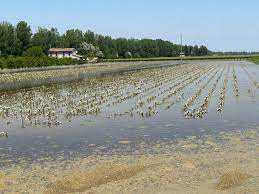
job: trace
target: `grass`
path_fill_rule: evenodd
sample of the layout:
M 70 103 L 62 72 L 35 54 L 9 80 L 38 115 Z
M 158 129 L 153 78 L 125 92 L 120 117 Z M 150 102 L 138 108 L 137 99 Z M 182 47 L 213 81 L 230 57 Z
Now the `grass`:
M 184 57 L 183 60 L 212 60 L 229 59 L 247 59 L 252 56 L 246 55 L 228 55 L 216 56 L 212 55 L 214 56 L 196 56 Z M 179 60 L 182 58 L 178 57 L 157 57 L 155 58 L 140 58 L 122 59 L 105 59 L 101 61 L 106 62 L 121 62 L 138 61 L 166 61 L 175 60 Z
M 49 186 L 49 188 L 44 193 L 53 194 L 66 193 L 83 192 L 93 187 L 98 187 L 98 186 L 112 182 L 130 178 L 136 175 L 140 172 L 144 170 L 145 170 L 146 166 L 140 164 L 136 164 L 134 165 L 108 165 L 96 167 L 93 171 L 87 172 L 82 172 L 80 171 L 73 174 L 71 174 L 64 178 L 55 182 Z
M 217 185 L 217 189 L 220 190 L 226 190 L 230 188 L 235 187 L 242 185 L 245 181 L 251 177 L 252 176 L 246 173 L 241 172 L 237 170 L 233 171 L 231 171 L 227 172 L 221 176 Z
M 250 61 L 254 63 L 259 64 L 259 56 L 253 56 L 249 58 L 249 62 Z

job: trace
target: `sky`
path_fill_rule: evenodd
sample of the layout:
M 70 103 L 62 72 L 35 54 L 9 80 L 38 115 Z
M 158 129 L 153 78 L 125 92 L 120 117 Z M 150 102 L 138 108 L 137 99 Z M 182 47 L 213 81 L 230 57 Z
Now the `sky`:
M 56 27 L 62 33 L 71 28 L 78 28 L 84 31 L 91 30 L 97 33 L 114 37 L 136 38 L 140 39 L 144 38 L 161 39 L 172 41 L 174 43 L 180 43 L 180 34 L 183 33 L 183 44 L 194 45 L 206 45 L 210 50 L 217 51 L 259 51 L 259 0 L 157 0 L 0 0 L 0 21 L 7 21 L 15 25 L 19 21 L 24 20 L 28 22 L 34 33 L 40 25 L 40 27 Z

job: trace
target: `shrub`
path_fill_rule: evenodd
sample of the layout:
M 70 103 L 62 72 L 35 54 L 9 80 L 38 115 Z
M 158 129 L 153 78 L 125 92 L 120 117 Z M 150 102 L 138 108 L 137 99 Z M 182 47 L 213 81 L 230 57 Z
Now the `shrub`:
M 53 58 L 45 56 L 41 57 L 23 56 L 25 57 L 0 57 L 0 69 L 4 69 L 4 68 L 8 69 L 23 68 L 38 67 L 55 66 L 70 65 L 81 64 L 85 63 L 85 61 L 77 60 L 69 58 L 65 58 L 61 59 Z
M 28 49 L 27 49 L 24 54 L 25 56 L 30 57 L 43 57 L 44 55 L 43 51 L 41 47 L 32 47 Z

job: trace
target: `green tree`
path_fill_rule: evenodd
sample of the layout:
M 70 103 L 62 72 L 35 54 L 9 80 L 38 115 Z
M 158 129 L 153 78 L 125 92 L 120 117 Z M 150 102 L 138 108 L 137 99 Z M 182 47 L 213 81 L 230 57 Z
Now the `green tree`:
M 29 47 L 40 47 L 46 55 L 50 47 L 72 47 L 77 49 L 81 49 L 81 51 L 85 52 L 81 46 L 83 42 L 90 44 L 96 48 L 98 48 L 94 55 L 95 56 L 102 56 L 106 58 L 123 58 L 127 57 L 126 53 L 130 52 L 132 57 L 164 57 L 179 56 L 181 50 L 179 45 L 172 43 L 172 42 L 159 39 L 155 40 L 149 39 L 132 39 L 120 38 L 114 39 L 109 36 L 104 36 L 93 32 L 89 30 L 84 32 L 78 29 L 69 29 L 63 34 L 61 36 L 56 28 L 47 29 L 45 28 L 39 28 L 37 32 L 32 36 L 31 30 L 27 23 L 21 20 L 15 27 L 11 24 L 4 22 L 0 23 L 0 53 L 2 56 L 15 55 L 22 55 Z M 191 56 L 207 55 L 211 52 L 204 46 L 199 47 L 197 46 L 191 46 L 185 45 L 183 49 L 186 56 L 193 55 Z
M 128 46 L 128 40 L 124 38 L 118 38 L 120 39 L 115 39 L 115 43 L 117 48 L 118 55 L 120 58 L 124 58 L 125 57 L 125 53 L 129 51 Z
M 16 29 L 16 33 L 17 41 L 20 43 L 18 44 L 20 47 L 20 53 L 18 54 L 22 54 L 22 52 L 23 52 L 29 47 L 32 33 L 31 34 L 31 29 L 25 21 L 21 21 L 17 24 Z
M 49 30 L 45 28 L 39 28 L 37 32 L 32 36 L 32 41 L 31 41 L 33 46 L 36 46 L 41 47 L 45 54 L 47 54 L 50 47 L 56 47 L 58 46 L 60 37 L 58 32 L 56 28 L 52 28 Z
M 188 46 L 186 44 L 183 48 L 183 53 L 184 51 L 185 56 L 189 56 L 190 55 Z
M 208 55 L 208 50 L 203 44 L 199 49 L 199 55 L 202 56 Z
M 1 24 L 0 22 L 0 53 L 2 56 L 13 55 L 14 55 L 16 51 L 15 44 L 15 29 L 11 24 L 6 22 L 2 22 Z
M 33 57 L 43 57 L 44 55 L 43 51 L 41 47 L 33 46 L 35 47 L 31 47 L 29 48 L 24 52 L 24 56 Z
M 199 56 L 199 48 L 196 44 L 193 49 L 193 55 L 195 56 Z
M 91 44 L 96 46 L 96 37 L 95 33 L 89 30 L 88 31 L 84 33 L 84 41 Z
M 192 56 L 193 54 L 193 46 L 188 46 L 188 50 L 189 56 Z
M 76 49 L 80 48 L 81 43 L 84 41 L 83 32 L 81 30 L 75 29 L 70 29 L 72 30 L 67 30 L 65 34 L 61 37 L 60 46 L 63 47 L 67 47 L 76 48 Z

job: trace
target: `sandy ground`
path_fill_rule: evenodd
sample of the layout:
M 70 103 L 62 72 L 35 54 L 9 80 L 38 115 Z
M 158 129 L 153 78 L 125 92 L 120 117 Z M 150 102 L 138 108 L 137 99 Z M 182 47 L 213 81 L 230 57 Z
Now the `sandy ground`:
M 122 155 L 114 153 L 113 155 L 105 156 L 93 155 L 86 158 L 75 158 L 68 161 L 57 161 L 27 165 L 26 164 L 16 165 L 6 168 L 0 169 L 0 193 L 90 193 L 259 193 L 259 140 L 258 129 L 249 129 L 244 131 L 237 131 L 230 133 L 226 133 L 222 132 L 218 137 L 206 135 L 202 137 L 193 136 L 186 139 L 182 139 L 176 142 L 166 143 L 159 142 L 154 146 L 142 145 L 143 148 L 134 153 Z

